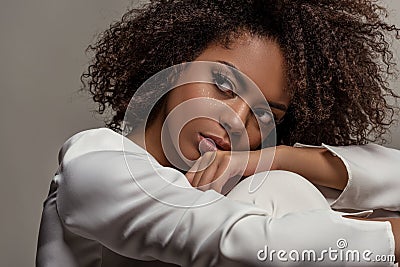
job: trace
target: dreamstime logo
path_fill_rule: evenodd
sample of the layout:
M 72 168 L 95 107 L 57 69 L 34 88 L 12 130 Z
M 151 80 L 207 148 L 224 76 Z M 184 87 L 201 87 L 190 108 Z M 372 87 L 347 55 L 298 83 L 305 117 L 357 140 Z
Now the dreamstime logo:
M 260 148 L 271 147 L 271 160 L 267 162 L 258 162 L 258 164 L 271 164 L 275 150 L 276 138 L 275 123 L 268 103 L 263 94 L 254 82 L 238 70 L 222 63 L 202 61 L 191 62 L 179 64 L 163 70 L 152 76 L 138 88 L 127 107 L 122 125 L 125 162 L 134 181 L 143 191 L 153 198 L 166 204 L 181 207 L 187 207 L 202 206 L 218 200 L 224 195 L 216 195 L 212 198 L 206 198 L 202 201 L 194 203 L 193 200 L 185 200 L 164 196 L 161 189 L 173 186 L 177 190 L 188 190 L 191 186 L 176 177 L 180 173 L 172 174 L 164 169 L 148 154 L 148 161 L 139 169 L 133 165 L 134 161 L 130 160 L 131 154 L 129 153 L 132 142 L 127 137 L 133 137 L 134 141 L 146 150 L 148 145 L 153 140 L 146 140 L 146 130 L 156 116 L 169 100 L 170 93 L 174 89 L 182 90 L 180 96 L 180 101 L 174 105 L 168 105 L 169 110 L 162 125 L 161 134 L 161 142 L 162 150 L 167 160 L 172 164 L 174 168 L 186 173 L 196 162 L 197 158 L 187 158 L 184 152 L 187 147 L 180 147 L 180 137 L 185 126 L 195 120 L 200 119 L 212 120 L 225 129 L 231 143 L 231 151 L 250 151 L 249 138 L 244 124 L 234 109 L 223 101 L 208 94 L 200 95 L 195 92 L 215 90 L 220 90 L 220 94 L 224 93 L 233 94 L 245 102 L 253 114 L 260 114 L 260 106 L 267 115 L 271 115 L 265 124 L 265 118 L 257 118 L 258 127 L 263 141 Z M 243 135 L 238 143 L 233 141 L 238 137 L 232 135 L 228 125 L 221 122 L 221 118 L 226 118 L 240 122 Z M 143 177 L 143 171 L 151 169 L 156 173 L 160 179 L 156 185 L 138 177 Z M 198 155 L 204 154 L 206 150 L 217 146 L 210 138 L 198 144 Z M 249 191 L 256 191 L 265 179 L 250 183 Z M 241 164 L 247 164 L 248 158 L 243 158 Z M 244 176 L 242 172 L 235 176 Z M 208 168 L 208 164 L 202 168 Z
M 338 239 L 336 244 L 339 249 L 342 249 L 347 248 L 348 245 L 346 240 L 342 238 L 340 239 Z
M 346 249 L 348 244 L 346 239 L 341 238 L 336 241 L 336 248 L 329 247 L 318 252 L 312 249 L 302 250 L 303 251 L 295 250 L 270 250 L 266 244 L 263 249 L 262 249 L 257 252 L 257 259 L 260 261 L 267 261 L 271 262 L 275 261 L 288 262 L 334 262 L 338 261 L 347 262 L 394 262 L 396 256 L 392 255 L 374 255 L 371 250 L 366 250 L 362 251 Z

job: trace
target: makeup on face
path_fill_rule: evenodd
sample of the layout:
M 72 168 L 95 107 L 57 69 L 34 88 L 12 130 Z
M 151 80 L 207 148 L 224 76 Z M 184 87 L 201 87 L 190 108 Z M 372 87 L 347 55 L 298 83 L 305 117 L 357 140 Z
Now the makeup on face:
M 222 150 L 253 150 L 258 148 L 271 128 L 270 123 L 281 119 L 285 114 L 290 98 L 284 91 L 284 80 L 283 57 L 279 45 L 267 39 L 262 39 L 252 36 L 248 36 L 234 42 L 229 49 L 218 45 L 212 45 L 200 54 L 194 61 L 216 63 L 197 69 L 197 65 L 190 65 L 187 69 L 187 75 L 188 83 L 184 83 L 170 91 L 166 100 L 162 113 L 157 118 L 155 123 L 148 129 L 146 139 L 150 140 L 148 150 L 164 165 L 168 167 L 170 163 L 166 157 L 159 135 L 163 126 L 165 130 L 165 141 L 170 150 L 184 160 L 195 161 L 206 152 Z M 167 116 L 171 116 L 168 123 L 164 123 Z M 243 129 L 238 133 L 239 123 Z M 244 73 L 247 78 L 239 74 Z M 269 103 L 264 103 L 263 99 Z

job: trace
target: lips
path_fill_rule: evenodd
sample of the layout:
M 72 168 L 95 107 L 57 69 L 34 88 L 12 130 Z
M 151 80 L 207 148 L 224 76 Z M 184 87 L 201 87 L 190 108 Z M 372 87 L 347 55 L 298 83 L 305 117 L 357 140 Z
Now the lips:
M 199 145 L 202 143 L 207 146 L 211 149 L 214 149 L 212 150 L 207 150 L 210 151 L 214 151 L 217 149 L 226 151 L 231 150 L 231 146 L 229 142 L 225 141 L 224 138 L 211 134 L 204 134 L 200 133 L 199 136 Z

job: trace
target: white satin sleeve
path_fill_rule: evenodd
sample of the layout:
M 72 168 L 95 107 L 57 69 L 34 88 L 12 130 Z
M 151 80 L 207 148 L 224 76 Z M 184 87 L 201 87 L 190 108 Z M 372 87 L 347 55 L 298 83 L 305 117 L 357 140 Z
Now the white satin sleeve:
M 117 134 L 108 129 L 96 129 L 81 133 L 67 141 L 60 153 L 61 164 L 55 179 L 58 184 L 57 210 L 62 223 L 71 231 L 83 237 L 94 240 L 122 255 L 141 260 L 150 260 L 155 259 L 183 266 L 258 266 L 279 265 L 279 262 L 268 263 L 258 260 L 257 252 L 268 245 L 268 249 L 305 250 L 313 249 L 318 253 L 335 246 L 338 239 L 345 238 L 348 244 L 347 250 L 370 250 L 373 254 L 394 255 L 394 239 L 389 222 L 371 222 L 347 219 L 331 210 L 314 210 L 288 214 L 279 218 L 272 217 L 266 211 L 251 204 L 243 203 L 228 199 L 212 190 L 203 192 L 191 187 L 183 174 L 174 169 L 161 166 L 150 158 L 133 143 L 122 148 Z M 197 207 L 181 208 L 169 203 L 187 203 L 193 206 L 198 204 L 211 203 Z M 337 261 L 325 264 L 347 266 L 345 262 Z M 363 266 L 376 265 L 378 263 L 360 261 Z M 393 266 L 393 262 L 382 262 L 380 266 Z M 318 262 L 318 267 L 325 263 Z M 160 179 L 160 175 L 167 179 Z
M 385 147 L 375 144 L 371 144 L 356 146 L 330 146 L 323 143 L 321 147 L 325 147 L 332 153 L 340 158 L 346 167 L 348 175 L 348 183 L 344 189 L 331 204 L 331 207 L 337 209 L 353 209 L 360 210 L 383 209 L 394 211 L 400 211 L 400 150 Z M 307 146 L 300 144 L 296 144 L 296 146 Z

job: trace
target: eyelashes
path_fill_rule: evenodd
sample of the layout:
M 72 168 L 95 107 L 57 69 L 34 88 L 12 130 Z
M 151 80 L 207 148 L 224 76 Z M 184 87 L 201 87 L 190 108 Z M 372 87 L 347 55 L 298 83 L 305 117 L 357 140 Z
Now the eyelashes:
M 229 74 L 222 68 L 217 69 L 212 71 L 212 81 L 215 87 L 225 96 L 229 98 L 233 98 L 238 97 L 236 93 L 238 90 L 234 82 L 229 78 Z M 278 119 L 276 115 L 272 112 L 266 108 L 253 108 L 253 112 L 262 125 L 268 125 L 274 122 L 277 124 L 281 123 L 283 119 Z
M 265 109 L 254 109 L 254 113 L 257 117 L 263 124 L 267 125 L 273 122 L 274 121 L 276 121 L 276 116 L 271 112 Z
M 213 76 L 212 81 L 217 88 L 221 91 L 227 95 L 231 97 L 235 97 L 236 96 L 235 92 L 237 91 L 234 83 L 227 75 L 222 72 L 223 71 L 219 69 L 215 71 L 214 70 L 212 74 Z

